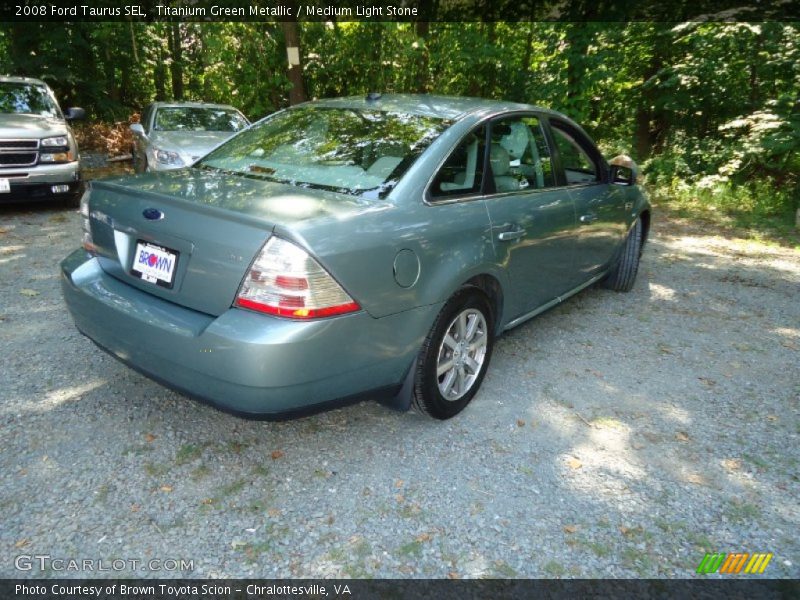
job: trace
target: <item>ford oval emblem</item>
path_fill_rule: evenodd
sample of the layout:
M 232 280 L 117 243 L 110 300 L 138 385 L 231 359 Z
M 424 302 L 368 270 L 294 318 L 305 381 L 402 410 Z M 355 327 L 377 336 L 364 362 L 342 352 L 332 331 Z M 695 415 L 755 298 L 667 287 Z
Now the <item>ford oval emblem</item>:
M 145 218 L 149 220 L 158 220 L 163 219 L 164 215 L 161 211 L 155 208 L 145 208 L 142 214 Z

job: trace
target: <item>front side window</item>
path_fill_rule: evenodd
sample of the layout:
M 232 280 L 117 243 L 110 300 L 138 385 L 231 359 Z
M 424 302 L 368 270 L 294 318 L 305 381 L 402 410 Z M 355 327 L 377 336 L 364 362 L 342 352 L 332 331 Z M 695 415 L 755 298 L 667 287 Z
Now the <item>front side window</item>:
M 530 189 L 541 189 L 554 186 L 555 182 L 550 153 L 539 119 L 532 117 L 513 117 L 495 121 L 492 125 L 491 133 L 490 162 L 495 192 L 500 193 Z
M 287 110 L 261 122 L 219 147 L 194 166 L 201 168 L 217 169 L 298 186 L 325 189 L 368 197 L 382 197 L 387 194 L 418 157 L 451 124 L 447 120 L 410 114 L 350 108 L 312 107 Z
M 451 197 L 458 197 L 479 194 L 482 189 L 484 169 L 486 130 L 485 126 L 481 126 L 466 136 L 446 160 L 435 177 L 431 187 L 431 196 L 433 200 L 442 200 Z
M 206 131 L 237 132 L 247 127 L 247 121 L 235 110 L 216 108 L 188 107 L 162 107 L 156 111 L 154 130 L 159 131 Z
M 57 118 L 61 117 L 59 109 L 45 87 L 26 83 L 0 82 L 0 113 L 9 114 L 29 114 Z
M 599 170 L 597 164 L 587 153 L 578 141 L 575 134 L 560 128 L 554 122 L 552 130 L 567 185 L 593 183 L 599 181 Z

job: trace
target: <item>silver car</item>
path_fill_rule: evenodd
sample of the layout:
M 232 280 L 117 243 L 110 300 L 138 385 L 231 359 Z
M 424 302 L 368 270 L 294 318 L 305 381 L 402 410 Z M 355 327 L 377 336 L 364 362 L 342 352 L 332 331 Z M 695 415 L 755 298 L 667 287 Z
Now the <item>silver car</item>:
M 130 126 L 134 136 L 133 159 L 134 169 L 138 173 L 176 169 L 188 166 L 233 135 L 249 126 L 249 122 L 240 111 L 229 105 L 198 103 L 178 103 L 156 102 L 149 105 L 142 114 L 141 122 Z

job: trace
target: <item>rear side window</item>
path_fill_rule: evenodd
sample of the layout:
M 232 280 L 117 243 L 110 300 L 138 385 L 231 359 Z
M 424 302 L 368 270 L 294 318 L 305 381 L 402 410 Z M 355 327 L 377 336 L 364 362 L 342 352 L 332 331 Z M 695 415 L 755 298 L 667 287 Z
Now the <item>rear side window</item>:
M 557 123 L 552 123 L 552 130 L 561 165 L 563 169 L 567 185 L 574 185 L 598 182 L 600 170 L 595 159 L 591 158 L 576 132 L 568 131 Z
M 536 117 L 521 117 L 517 116 L 496 121 L 492 125 L 491 133 L 490 162 L 495 193 L 500 193 L 530 189 L 541 189 L 555 186 L 555 181 L 550 152 L 539 121 Z
M 482 126 L 469 134 L 450 155 L 440 169 L 433 181 L 431 188 L 431 196 L 433 200 L 442 200 L 452 197 L 459 197 L 480 194 L 483 182 L 484 170 L 486 127 Z

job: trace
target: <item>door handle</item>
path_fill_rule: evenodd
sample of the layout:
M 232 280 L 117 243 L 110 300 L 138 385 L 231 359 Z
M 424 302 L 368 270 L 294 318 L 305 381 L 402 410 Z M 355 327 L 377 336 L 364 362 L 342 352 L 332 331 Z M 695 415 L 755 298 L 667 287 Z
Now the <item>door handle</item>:
M 523 237 L 526 235 L 526 231 L 523 229 L 517 229 L 519 230 L 506 231 L 499 233 L 497 237 L 501 241 L 512 241 Z
M 582 215 L 579 219 L 581 223 L 587 223 L 585 224 L 591 223 L 597 220 L 598 220 L 598 216 L 596 214 L 590 213 L 591 214 Z

